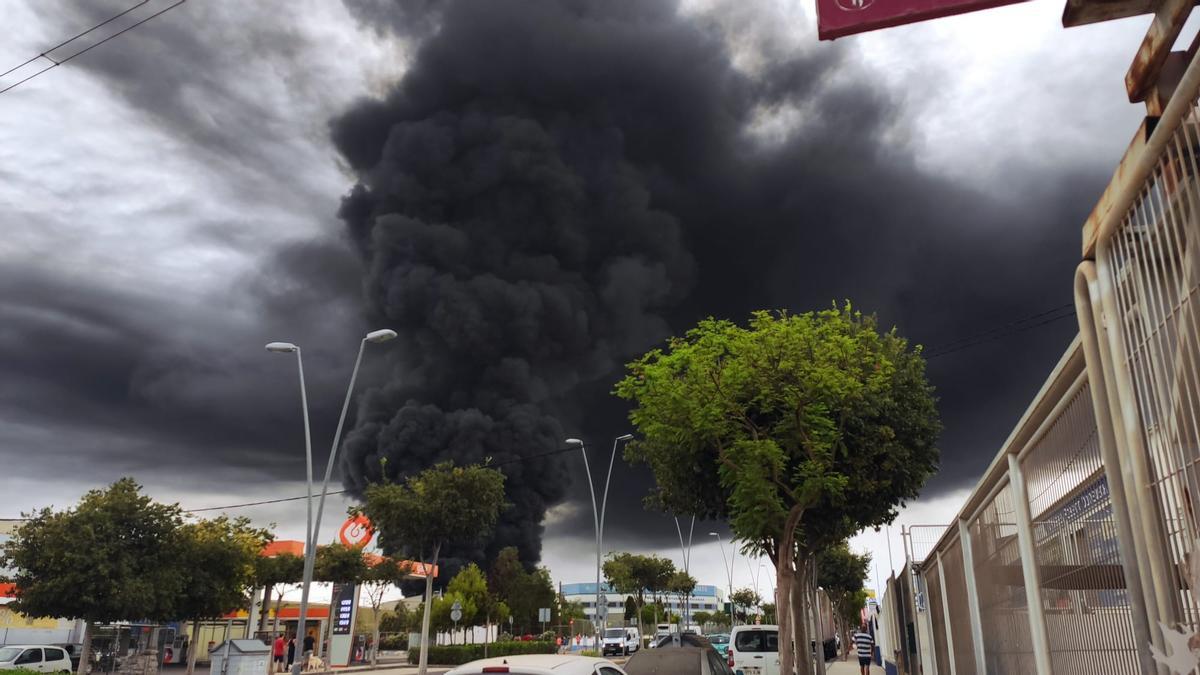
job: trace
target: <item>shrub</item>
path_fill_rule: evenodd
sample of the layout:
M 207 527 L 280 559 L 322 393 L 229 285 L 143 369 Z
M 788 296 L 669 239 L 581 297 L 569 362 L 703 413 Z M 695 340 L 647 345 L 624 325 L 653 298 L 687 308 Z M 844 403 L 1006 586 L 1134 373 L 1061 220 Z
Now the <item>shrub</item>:
M 579 652 L 579 656 L 592 657 L 599 657 L 600 653 L 596 650 L 592 649 L 586 649 L 588 650 L 583 650 Z
M 391 635 L 381 635 L 379 645 L 379 649 L 392 651 L 397 650 L 406 650 L 408 647 L 408 636 L 403 634 L 395 634 Z
M 431 645 L 429 649 L 429 663 L 439 665 L 457 665 L 484 658 L 484 644 L 471 644 L 469 645 Z M 525 654 L 553 654 L 557 652 L 557 647 L 554 642 L 532 641 L 491 642 L 487 647 L 487 657 Z M 408 653 L 408 663 L 417 664 L 419 657 L 419 649 L 410 649 Z

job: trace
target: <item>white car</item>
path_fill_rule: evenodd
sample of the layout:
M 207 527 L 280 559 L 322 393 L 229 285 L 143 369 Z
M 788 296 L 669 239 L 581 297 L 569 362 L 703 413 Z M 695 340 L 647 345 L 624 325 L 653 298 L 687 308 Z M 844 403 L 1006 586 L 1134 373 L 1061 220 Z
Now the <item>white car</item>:
M 743 675 L 780 675 L 780 666 L 778 646 L 778 627 L 774 625 L 747 625 L 734 627 L 731 632 L 726 655 L 728 665 L 734 672 Z
M 8 645 L 0 648 L 0 670 L 6 670 L 20 668 L 47 673 L 69 673 L 73 670 L 69 654 L 61 647 L 46 645 Z
M 518 655 L 498 657 L 475 661 L 458 667 L 450 671 L 446 675 L 481 675 L 487 673 L 511 673 L 515 675 L 626 675 L 625 671 L 611 662 L 601 658 L 564 655 L 540 654 L 542 655 Z

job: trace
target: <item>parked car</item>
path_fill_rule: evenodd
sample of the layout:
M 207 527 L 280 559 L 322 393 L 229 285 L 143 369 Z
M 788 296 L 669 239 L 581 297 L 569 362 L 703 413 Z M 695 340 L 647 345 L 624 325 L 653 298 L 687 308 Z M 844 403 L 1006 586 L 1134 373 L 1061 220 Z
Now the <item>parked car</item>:
M 684 645 L 676 647 L 664 641 L 656 649 L 638 653 L 631 657 L 625 665 L 625 669 L 628 675 L 733 675 L 726 663 L 711 645 L 704 647 Z
M 0 670 L 5 670 L 21 668 L 46 673 L 56 673 L 69 674 L 71 670 L 71 661 L 66 650 L 61 647 L 48 645 L 11 645 L 0 648 Z
M 780 675 L 778 640 L 778 627 L 774 625 L 748 625 L 734 627 L 731 632 L 726 654 L 727 663 L 731 669 L 744 675 Z
M 72 672 L 77 672 L 82 654 L 82 644 L 62 643 L 58 643 L 53 646 L 64 648 L 67 652 L 72 665 Z
M 481 675 L 485 673 L 511 673 L 515 675 L 627 675 L 626 671 L 606 659 L 592 657 L 540 654 L 542 655 L 518 655 L 489 658 L 468 663 L 449 671 L 446 675 Z
M 705 636 L 713 646 L 716 651 L 725 659 L 729 643 L 729 634 L 718 633 Z
M 606 628 L 602 640 L 602 656 L 615 655 L 628 655 L 638 650 L 641 643 L 640 633 L 638 629 L 633 627 L 623 628 Z

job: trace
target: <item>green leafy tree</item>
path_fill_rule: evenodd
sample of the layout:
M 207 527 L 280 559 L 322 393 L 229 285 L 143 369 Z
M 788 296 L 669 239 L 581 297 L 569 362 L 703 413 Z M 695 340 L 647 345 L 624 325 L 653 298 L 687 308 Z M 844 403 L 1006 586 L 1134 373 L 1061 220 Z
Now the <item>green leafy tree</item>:
M 402 561 L 389 557 L 384 557 L 368 561 L 362 577 L 363 590 L 372 611 L 372 632 L 373 636 L 371 656 L 371 665 L 377 665 L 381 630 L 381 609 L 384 597 L 389 589 L 399 586 L 411 571 L 411 565 L 406 561 Z M 404 608 L 402 602 L 397 609 Z
M 489 571 L 489 586 L 500 601 L 504 602 L 511 613 L 513 629 L 518 634 L 535 632 L 539 627 L 537 620 L 539 609 L 548 607 L 557 612 L 556 593 L 548 570 L 541 567 L 528 572 L 520 561 L 517 549 L 513 547 L 506 547 L 499 552 Z
M 175 613 L 179 619 L 192 620 L 192 636 L 200 636 L 200 621 L 220 618 L 225 614 L 246 606 L 249 592 L 255 584 L 256 564 L 265 545 L 274 538 L 268 530 L 252 527 L 248 518 L 240 517 L 232 519 L 222 516 L 218 518 L 183 524 L 180 533 L 185 564 L 184 575 L 184 589 L 176 599 Z M 188 649 L 187 675 L 193 674 L 199 649 Z
M 637 605 L 637 615 L 641 617 L 640 624 L 645 627 L 646 594 L 656 601 L 661 593 L 668 592 L 673 576 L 676 572 L 674 563 L 668 559 L 653 555 L 644 555 L 625 552 L 609 553 L 602 567 L 605 579 L 618 593 L 627 594 L 635 598 Z M 653 619 L 651 625 L 657 624 L 659 602 L 655 602 L 651 615 Z M 694 590 L 694 579 L 692 585 Z
M 761 598 L 752 588 L 742 588 L 734 591 L 730 596 L 730 600 L 733 604 L 735 615 L 742 621 L 747 621 L 750 613 L 749 610 L 758 606 L 761 604 Z
M 436 566 L 442 548 L 449 543 L 472 543 L 480 541 L 492 530 L 504 505 L 504 475 L 498 471 L 477 465 L 460 467 L 446 461 L 408 478 L 401 484 L 371 484 L 365 492 L 365 500 L 361 510 L 373 523 L 379 535 L 380 546 L 387 552 L 400 552 Z M 428 669 L 429 634 L 432 605 L 432 576 L 427 576 L 426 581 L 419 662 L 419 674 L 424 675 Z
M 868 553 L 856 554 L 851 550 L 847 541 L 843 541 L 821 551 L 816 557 L 817 582 L 825 591 L 829 599 L 843 636 L 843 645 L 851 644 L 849 640 L 850 631 L 859 625 L 861 612 L 867 598 L 864 586 L 864 581 L 870 567 L 871 557 Z
M 763 614 L 763 622 L 766 624 L 776 624 L 776 605 L 773 603 L 764 603 L 761 607 Z
M 913 498 L 936 467 L 938 455 L 935 444 L 940 428 L 931 386 L 927 383 L 921 354 L 893 331 L 879 332 L 875 319 L 846 307 L 797 315 L 761 311 L 753 314 L 747 327 L 711 318 L 629 365 L 629 374 L 616 386 L 616 394 L 635 403 L 630 418 L 642 436 L 625 449 L 628 460 L 649 465 L 657 481 L 650 502 L 671 512 L 726 519 L 748 552 L 768 555 L 776 567 L 778 601 L 791 604 L 797 616 L 804 616 L 807 593 L 793 592 L 811 578 L 811 555 L 860 529 L 892 522 L 898 506 Z M 797 665 L 792 640 L 780 639 L 781 671 L 812 672 L 807 658 Z M 789 612 L 778 612 L 781 634 L 793 634 L 795 644 L 809 644 L 803 622 L 790 622 Z
M 713 615 L 709 612 L 702 610 L 692 613 L 692 619 L 701 629 L 703 632 L 704 627 L 713 620 Z
M 181 511 L 177 504 L 159 504 L 141 493 L 141 487 L 132 478 L 123 478 L 105 489 L 89 491 L 75 507 L 62 511 L 42 510 L 23 515 L 27 518 L 4 547 L 0 565 L 11 569 L 16 598 L 9 608 L 31 617 L 59 617 L 85 621 L 79 675 L 85 675 L 89 664 L 93 623 L 143 619 L 168 620 L 176 618 L 176 601 L 184 593 L 186 581 Z
M 384 632 L 393 633 L 409 633 L 412 627 L 412 620 L 411 613 L 404 603 L 400 602 L 391 610 L 383 614 L 380 623 L 380 630 Z
M 666 591 L 677 596 L 680 600 L 683 607 L 687 607 L 691 595 L 694 591 L 697 584 L 696 579 L 681 570 L 673 572 L 668 579 L 665 586 Z M 682 622 L 678 622 L 681 630 L 685 628 Z
M 631 596 L 626 596 L 624 614 L 624 621 L 627 623 L 634 619 L 638 616 L 638 612 L 639 608 L 636 599 Z
M 268 610 L 274 595 L 274 624 L 270 632 L 279 634 L 279 620 L 278 616 L 284 594 L 288 585 L 300 583 L 303 578 L 304 557 L 289 553 L 282 553 L 274 556 L 259 556 L 255 563 L 256 584 L 264 589 L 262 610 L 260 622 L 260 631 L 265 633 L 270 612 Z

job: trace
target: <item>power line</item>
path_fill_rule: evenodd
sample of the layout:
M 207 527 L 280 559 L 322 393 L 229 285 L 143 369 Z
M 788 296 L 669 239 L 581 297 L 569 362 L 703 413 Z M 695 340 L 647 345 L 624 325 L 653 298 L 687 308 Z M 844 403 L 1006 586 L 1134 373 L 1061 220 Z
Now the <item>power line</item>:
M 20 64 L 0 74 L 1 78 L 23 67 L 43 58 L 51 62 L 50 65 L 0 90 L 0 94 L 4 93 L 117 37 L 183 4 L 187 0 L 179 0 L 159 11 L 89 46 L 71 54 L 65 58 L 55 59 L 48 54 L 85 36 L 115 20 L 146 4 L 150 0 L 141 0 L 140 2 L 76 35 L 61 42 Z
M 957 340 L 939 345 L 930 349 L 925 356 L 926 360 L 943 356 L 986 343 L 991 342 L 1075 316 L 1076 312 L 1073 304 L 1067 304 L 1055 308 L 1027 316 Z
M 185 509 L 184 513 L 195 513 L 242 508 L 295 501 L 307 499 L 307 495 L 297 496 L 219 506 L 207 507 L 192 509 Z M 567 447 L 523 457 L 518 457 L 500 462 L 488 463 L 484 464 L 488 469 L 556 455 L 576 450 L 576 447 Z M 329 495 L 345 494 L 349 491 L 344 489 L 325 493 Z

